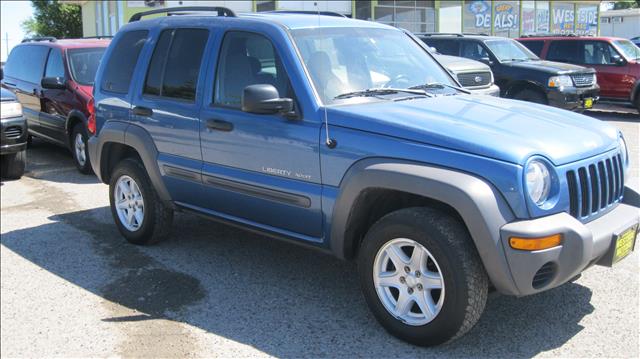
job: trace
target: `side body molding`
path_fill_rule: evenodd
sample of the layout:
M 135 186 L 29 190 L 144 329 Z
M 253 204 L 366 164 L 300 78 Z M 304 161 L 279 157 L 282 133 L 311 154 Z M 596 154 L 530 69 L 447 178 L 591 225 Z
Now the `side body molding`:
M 445 203 L 454 208 L 461 216 L 468 229 L 489 276 L 496 289 L 503 293 L 517 295 L 518 292 L 511 275 L 500 239 L 500 227 L 514 220 L 514 215 L 501 195 L 492 185 L 477 177 L 464 173 L 424 164 L 385 158 L 373 158 L 359 161 L 352 166 L 341 181 L 340 191 L 333 210 L 331 230 L 331 247 L 334 254 L 341 258 L 350 258 L 358 241 L 350 230 L 350 217 L 359 195 L 368 189 L 385 189 L 401 191 L 425 197 Z

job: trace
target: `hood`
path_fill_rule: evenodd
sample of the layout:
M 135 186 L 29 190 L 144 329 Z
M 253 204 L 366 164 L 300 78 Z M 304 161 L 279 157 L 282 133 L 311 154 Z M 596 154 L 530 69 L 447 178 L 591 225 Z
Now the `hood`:
M 438 61 L 444 66 L 448 69 L 454 72 L 473 71 L 479 72 L 490 71 L 489 66 L 481 62 L 473 60 L 454 56 L 436 54 L 435 56 Z
M 504 66 L 523 69 L 524 70 L 545 72 L 551 74 L 582 73 L 596 73 L 593 69 L 571 64 L 542 60 L 538 61 L 516 61 L 503 63 Z
M 556 165 L 562 165 L 599 154 L 617 147 L 617 130 L 613 127 L 590 117 L 552 107 L 525 102 L 485 96 L 456 95 L 394 102 L 370 103 L 332 107 L 328 112 L 329 123 L 400 138 L 421 143 L 479 155 L 521 165 L 532 155 L 542 155 Z

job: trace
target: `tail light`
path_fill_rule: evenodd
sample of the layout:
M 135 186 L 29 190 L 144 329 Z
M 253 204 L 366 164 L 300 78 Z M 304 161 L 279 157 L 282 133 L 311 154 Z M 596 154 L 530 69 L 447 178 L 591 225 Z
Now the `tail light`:
M 92 97 L 87 104 L 87 109 L 89 114 L 87 126 L 88 131 L 91 135 L 95 135 L 96 131 L 96 122 L 95 113 L 94 100 Z

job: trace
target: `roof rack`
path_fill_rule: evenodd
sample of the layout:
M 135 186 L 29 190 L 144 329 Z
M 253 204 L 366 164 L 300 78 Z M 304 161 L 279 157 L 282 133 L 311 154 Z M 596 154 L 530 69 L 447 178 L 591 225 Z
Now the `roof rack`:
M 53 42 L 57 41 L 57 38 L 49 36 L 50 37 L 38 37 L 26 38 L 21 41 L 21 43 L 32 42 L 39 42 L 44 41 Z
M 420 33 L 416 33 L 416 35 L 423 36 L 449 36 L 464 37 L 464 34 L 460 33 L 436 33 L 422 32 Z
M 272 11 L 266 11 L 269 13 L 293 14 L 300 14 L 319 15 L 330 16 L 347 18 L 347 16 L 343 14 L 331 11 L 323 11 L 301 10 L 274 10 Z
M 139 21 L 142 17 L 155 14 L 167 13 L 167 15 L 177 15 L 181 12 L 217 12 L 218 16 L 232 17 L 236 17 L 236 15 L 230 8 L 215 6 L 217 7 L 199 6 L 185 6 L 183 7 L 174 7 L 157 9 L 141 12 L 135 14 L 130 17 L 129 22 Z
M 111 39 L 115 36 L 107 35 L 102 35 L 100 36 L 94 36 L 82 37 L 82 39 Z
M 579 37 L 583 36 L 588 37 L 592 37 L 595 35 L 591 34 L 577 34 L 573 33 L 557 34 L 543 33 L 545 34 L 528 34 L 520 36 L 523 38 L 542 37 Z

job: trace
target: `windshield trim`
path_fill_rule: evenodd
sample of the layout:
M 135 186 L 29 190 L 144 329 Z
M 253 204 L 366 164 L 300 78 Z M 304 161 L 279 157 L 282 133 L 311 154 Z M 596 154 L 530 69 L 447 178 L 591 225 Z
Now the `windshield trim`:
M 94 83 L 84 83 L 78 80 L 75 73 L 75 70 L 72 64 L 71 55 L 74 53 L 79 53 L 84 51 L 88 52 L 98 50 L 103 50 L 103 56 L 106 51 L 107 47 L 84 47 L 80 48 L 71 48 L 66 50 L 67 53 L 66 58 L 68 66 L 71 79 L 78 84 L 84 86 L 95 86 L 95 75 L 94 78 Z

